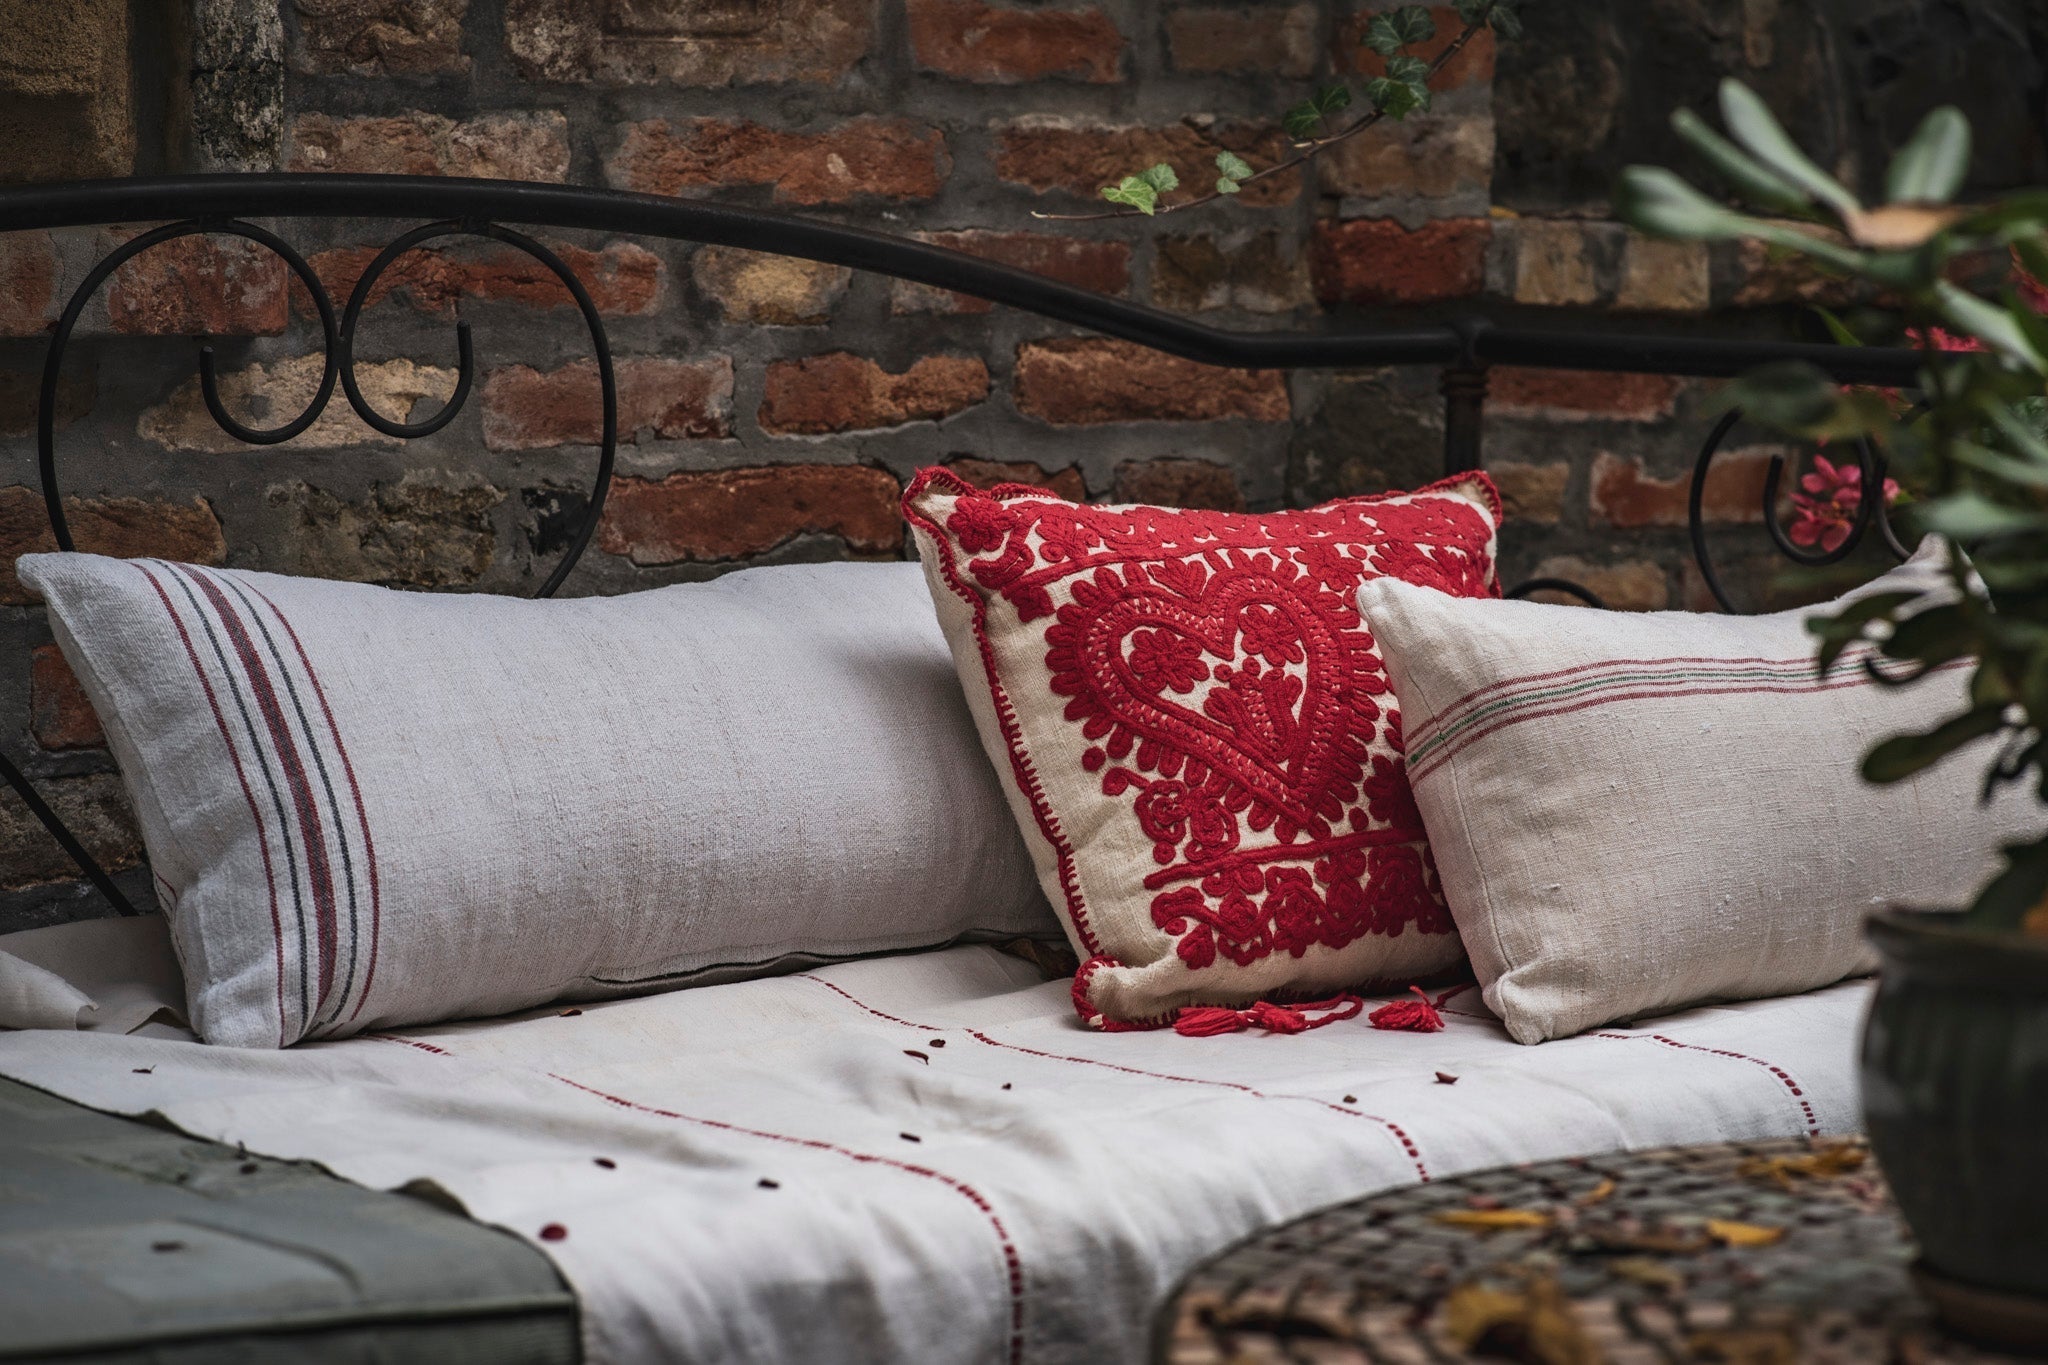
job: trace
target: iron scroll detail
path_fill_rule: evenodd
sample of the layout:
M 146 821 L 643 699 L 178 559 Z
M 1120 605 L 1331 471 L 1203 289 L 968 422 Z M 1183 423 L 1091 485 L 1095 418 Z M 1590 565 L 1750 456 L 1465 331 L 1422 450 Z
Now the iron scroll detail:
M 1833 550 L 1809 551 L 1792 542 L 1779 517 L 1778 502 L 1788 458 L 1782 451 L 1771 455 L 1761 495 L 1761 519 L 1778 553 L 1805 567 L 1822 567 L 1840 562 L 1852 555 L 1875 525 L 1887 550 L 1901 562 L 1911 553 L 1894 531 L 1884 506 L 1883 488 L 1887 463 L 1866 436 L 1855 441 L 1861 493 L 1849 532 Z M 1705 529 L 1704 496 L 1713 461 L 1745 414 L 1739 409 L 1730 409 L 1713 426 L 1695 462 L 1688 493 L 1688 531 L 1694 558 L 1706 587 L 1724 613 L 1738 613 L 1715 568 Z
M 417 226 L 385 247 L 358 278 L 338 322 L 325 287 L 305 259 L 287 242 L 266 228 L 238 219 L 195 219 L 163 225 L 129 240 L 100 260 L 73 291 L 52 334 L 42 376 L 37 429 L 39 478 L 56 546 L 67 552 L 76 548 L 66 517 L 56 467 L 55 417 L 64 356 L 86 304 L 116 270 L 142 252 L 173 240 L 196 235 L 229 235 L 252 241 L 281 258 L 313 301 L 320 325 L 324 360 L 321 383 L 303 411 L 275 427 L 255 428 L 229 414 L 221 397 L 213 347 L 200 347 L 198 369 L 202 397 L 209 414 L 226 434 L 250 446 L 280 444 L 306 432 L 326 409 L 338 381 L 355 415 L 375 431 L 399 439 L 421 438 L 443 429 L 461 410 L 474 386 L 474 349 L 468 321 L 457 323 L 458 379 L 452 395 L 432 417 L 410 423 L 387 417 L 370 404 L 357 381 L 355 347 L 363 310 L 378 280 L 401 256 L 435 239 L 458 236 L 482 237 L 509 245 L 539 261 L 563 284 L 575 302 L 591 339 L 600 383 L 601 433 L 597 468 L 583 516 L 557 564 L 533 596 L 552 597 L 581 558 L 601 516 L 613 476 L 618 433 L 617 391 L 612 353 L 601 316 L 585 286 L 557 254 L 533 238 L 490 222 L 451 220 Z

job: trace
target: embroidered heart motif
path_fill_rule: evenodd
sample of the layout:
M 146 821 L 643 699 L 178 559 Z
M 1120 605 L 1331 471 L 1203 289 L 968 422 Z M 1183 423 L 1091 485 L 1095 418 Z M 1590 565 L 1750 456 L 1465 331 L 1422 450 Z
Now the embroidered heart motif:
M 1138 567 L 1080 584 L 1046 635 L 1052 692 L 1068 697 L 1067 718 L 1082 721 L 1086 739 L 1102 742 L 1102 760 L 1135 758 L 1137 767 L 1200 785 L 1213 771 L 1250 799 L 1254 829 L 1279 820 L 1285 841 L 1299 828 L 1326 834 L 1356 795 L 1380 710 L 1371 695 L 1386 689 L 1377 662 L 1341 598 L 1310 578 L 1258 563 L 1236 563 L 1212 573 L 1197 563 L 1147 575 Z

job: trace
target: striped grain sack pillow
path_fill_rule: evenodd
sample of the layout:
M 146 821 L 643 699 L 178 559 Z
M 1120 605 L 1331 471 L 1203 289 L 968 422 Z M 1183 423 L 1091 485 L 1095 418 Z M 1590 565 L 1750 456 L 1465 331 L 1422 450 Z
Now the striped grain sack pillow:
M 549 601 L 414 592 L 257 573 L 67 554 L 23 556 L 17 572 L 49 605 L 55 635 L 104 724 L 134 805 L 184 973 L 193 1025 L 208 1042 L 263 1048 L 404 1024 L 671 988 L 850 955 L 935 945 L 972 935 L 1058 934 L 977 740 L 915 565 L 843 564 L 765 568 L 620 597 Z
M 1965 903 L 1994 868 L 1998 847 L 2037 830 L 2041 811 L 2026 794 L 2009 793 L 1988 809 L 1977 802 L 1988 750 L 1974 747 L 1896 786 L 1866 785 L 1857 772 L 1862 753 L 1891 734 L 1927 730 L 1964 706 L 1969 664 L 1959 661 L 1911 688 L 1877 686 L 1852 654 L 1819 678 L 1805 618 L 1843 603 L 1756 617 L 1613 613 L 1516 601 L 1470 601 L 1387 579 L 1362 585 L 1358 605 L 1379 641 L 1406 724 L 1409 773 L 1453 915 L 1489 1004 L 1524 1044 L 1695 1003 L 1796 993 L 1874 968 L 1860 929 L 1867 913 L 1889 902 L 1941 906 Z M 1905 565 L 1850 595 L 1939 587 L 1942 549 L 1932 539 Z

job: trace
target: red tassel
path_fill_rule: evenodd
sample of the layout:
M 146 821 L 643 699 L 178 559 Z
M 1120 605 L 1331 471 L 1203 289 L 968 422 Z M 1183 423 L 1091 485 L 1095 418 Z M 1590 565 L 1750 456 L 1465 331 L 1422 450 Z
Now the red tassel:
M 1180 1010 L 1174 1024 L 1175 1032 L 1188 1037 L 1218 1036 L 1243 1030 L 1249 1022 L 1247 1012 L 1225 1008 L 1207 1007 L 1190 1007 Z
M 1354 1017 L 1363 1011 L 1363 1001 L 1355 995 L 1344 993 L 1323 1000 L 1288 1006 L 1261 1000 L 1242 1010 L 1213 1007 L 1186 1007 L 1179 1011 L 1174 1023 L 1175 1032 L 1191 1037 L 1218 1036 L 1256 1027 L 1276 1034 L 1291 1035 Z
M 1436 1005 L 1448 997 L 1449 992 L 1434 1005 L 1419 987 L 1411 986 L 1410 990 L 1417 996 L 1416 1000 L 1395 1000 L 1375 1009 L 1368 1017 L 1369 1024 L 1376 1029 L 1396 1031 L 1435 1032 L 1446 1027 Z

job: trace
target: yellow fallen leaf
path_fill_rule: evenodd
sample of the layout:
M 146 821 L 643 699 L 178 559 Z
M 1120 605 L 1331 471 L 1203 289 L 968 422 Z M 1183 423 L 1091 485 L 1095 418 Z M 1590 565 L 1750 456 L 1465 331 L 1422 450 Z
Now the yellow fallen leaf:
M 1859 1169 L 1867 1162 L 1868 1151 L 1857 1142 L 1835 1142 L 1799 1155 L 1751 1158 L 1738 1165 L 1738 1175 L 1766 1179 L 1789 1188 L 1795 1177 L 1827 1179 Z
M 1710 1219 L 1706 1221 L 1705 1228 L 1709 1235 L 1731 1247 L 1771 1246 L 1784 1238 L 1785 1228 L 1727 1220 Z
M 1438 1212 L 1435 1216 L 1436 1221 L 1452 1226 L 1475 1231 L 1539 1228 L 1549 1227 L 1553 1220 L 1551 1214 L 1541 1210 L 1506 1208 L 1502 1209 L 1457 1209 Z
M 1595 1188 L 1579 1198 L 1576 1202 L 1579 1207 L 1589 1207 L 1602 1202 L 1613 1195 L 1617 1187 L 1615 1181 L 1609 1177 L 1601 1180 Z

